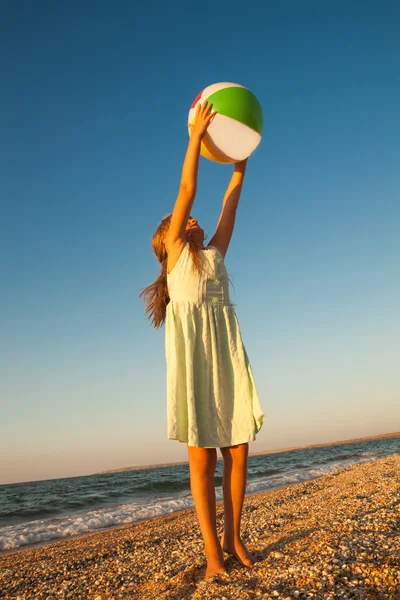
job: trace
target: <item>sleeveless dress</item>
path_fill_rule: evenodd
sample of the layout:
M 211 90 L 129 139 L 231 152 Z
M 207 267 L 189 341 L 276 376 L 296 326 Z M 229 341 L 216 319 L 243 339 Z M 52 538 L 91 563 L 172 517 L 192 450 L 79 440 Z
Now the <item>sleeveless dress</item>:
M 167 410 L 168 438 L 184 442 L 191 446 L 209 448 L 230 446 L 253 441 L 257 432 L 261 429 L 264 418 L 248 357 L 242 341 L 238 320 L 229 297 L 229 280 L 222 255 L 216 247 L 210 246 L 200 251 L 202 263 L 200 274 L 192 268 L 193 263 L 187 242 L 171 273 L 166 276 L 170 300 L 166 310 L 165 344 L 167 367 Z

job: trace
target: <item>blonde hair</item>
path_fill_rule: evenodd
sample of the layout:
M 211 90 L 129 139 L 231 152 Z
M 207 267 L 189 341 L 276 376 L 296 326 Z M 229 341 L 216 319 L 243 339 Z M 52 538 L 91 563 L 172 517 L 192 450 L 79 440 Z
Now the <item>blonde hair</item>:
M 166 307 L 170 300 L 168 293 L 167 280 L 167 262 L 168 256 L 164 241 L 165 237 L 170 225 L 172 215 L 170 214 L 162 220 L 152 238 L 152 247 L 153 251 L 161 265 L 161 271 L 154 283 L 148 286 L 141 292 L 140 297 L 144 297 L 145 309 L 148 318 L 154 327 L 158 328 L 164 324 L 166 315 Z M 200 272 L 201 258 L 197 247 L 188 239 L 189 250 L 193 260 L 193 267 Z

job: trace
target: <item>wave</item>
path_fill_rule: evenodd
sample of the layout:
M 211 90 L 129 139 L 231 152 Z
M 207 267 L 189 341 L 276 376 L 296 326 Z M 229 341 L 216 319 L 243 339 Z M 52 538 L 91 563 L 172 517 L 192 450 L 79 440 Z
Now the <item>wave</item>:
M 3 527 L 0 532 L 0 550 L 12 549 L 36 543 L 69 537 L 115 526 L 133 523 L 144 519 L 148 519 L 167 514 L 193 506 L 192 496 L 165 499 L 161 502 L 156 500 L 144 503 L 134 503 L 110 507 L 104 507 L 100 509 L 87 511 L 83 514 L 70 516 L 58 519 L 37 520 L 21 524 Z
M 359 452 L 355 453 L 355 456 L 375 456 L 377 452 L 376 451 L 374 452 L 369 451 L 365 451 L 363 452 Z
M 179 481 L 173 480 L 159 481 L 149 482 L 140 486 L 136 486 L 136 490 L 145 491 L 165 491 L 169 492 L 186 490 L 190 488 L 190 479 L 189 478 Z M 218 477 L 215 478 L 218 479 Z
M 261 470 L 257 471 L 249 472 L 248 479 L 257 479 L 261 477 L 266 476 L 274 475 L 282 473 L 286 470 L 283 469 L 264 469 L 266 470 Z
M 371 458 L 369 457 L 378 458 L 380 455 L 376 452 L 355 452 L 357 453 L 352 453 L 336 454 L 333 456 L 328 457 L 319 461 L 321 464 L 325 464 L 333 462 L 341 461 L 354 460 L 354 462 L 361 462 L 353 459 L 360 457 L 364 458 L 365 457 Z

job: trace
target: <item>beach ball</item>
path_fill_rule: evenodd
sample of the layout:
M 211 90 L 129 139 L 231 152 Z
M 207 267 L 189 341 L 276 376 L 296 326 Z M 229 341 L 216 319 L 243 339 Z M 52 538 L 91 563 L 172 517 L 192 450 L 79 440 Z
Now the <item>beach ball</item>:
M 213 109 L 217 114 L 210 124 L 201 144 L 201 155 L 209 159 L 221 163 L 235 163 L 248 158 L 260 143 L 263 130 L 263 118 L 261 105 L 254 94 L 248 89 L 236 83 L 223 82 L 210 85 L 197 95 L 189 111 L 188 124 L 194 124 L 197 105 L 202 103 L 206 100 L 213 104 Z M 192 130 L 189 126 L 189 135 Z

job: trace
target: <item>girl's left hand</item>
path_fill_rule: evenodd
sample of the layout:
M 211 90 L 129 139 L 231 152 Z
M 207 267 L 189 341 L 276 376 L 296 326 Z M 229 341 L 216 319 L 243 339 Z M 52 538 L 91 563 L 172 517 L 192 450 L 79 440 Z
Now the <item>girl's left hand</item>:
M 194 123 L 188 125 L 191 130 L 191 136 L 193 137 L 197 136 L 201 139 L 203 138 L 208 127 L 211 122 L 217 113 L 212 111 L 212 104 L 205 101 L 201 104 L 199 103 L 197 107 L 196 112 Z

